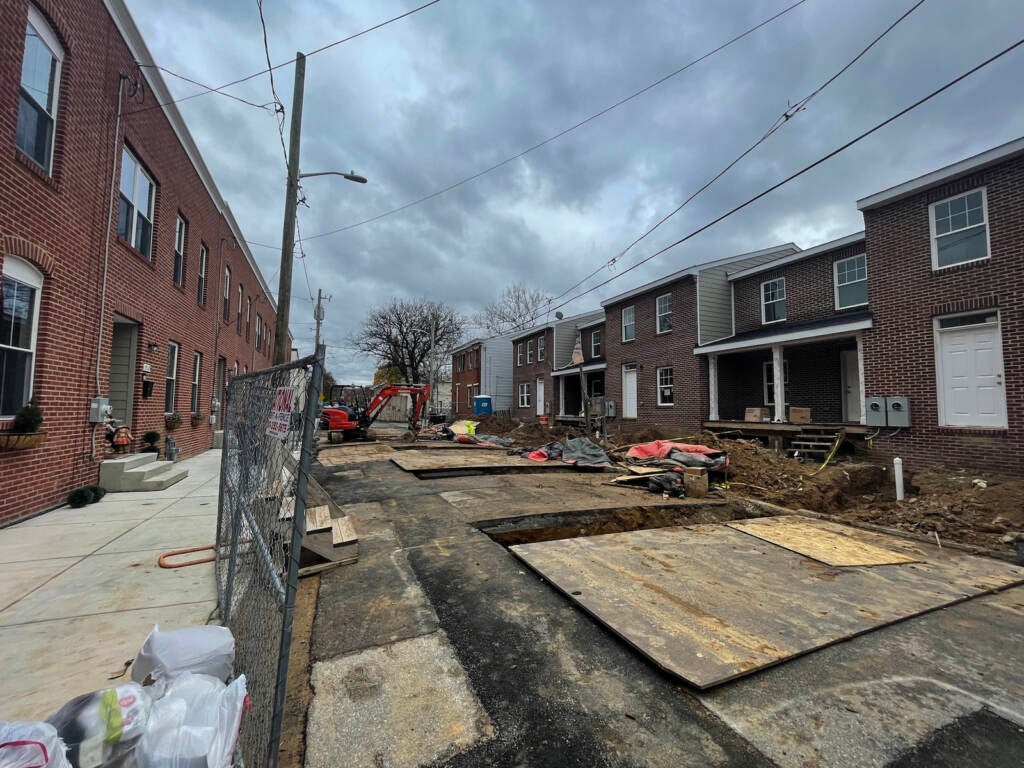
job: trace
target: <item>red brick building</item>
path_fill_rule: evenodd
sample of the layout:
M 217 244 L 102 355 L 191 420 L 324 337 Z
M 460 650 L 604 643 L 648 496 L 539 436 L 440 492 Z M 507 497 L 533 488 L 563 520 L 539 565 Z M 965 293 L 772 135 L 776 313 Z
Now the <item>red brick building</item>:
M 474 339 L 455 348 L 452 352 L 452 403 L 451 414 L 457 418 L 466 418 L 474 413 L 474 397 L 484 395 L 492 397 L 492 411 L 497 412 L 508 412 L 512 407 L 511 340 L 508 336 L 497 336 L 484 339 Z
M 209 447 L 227 375 L 269 365 L 276 306 L 234 219 L 156 68 L 135 65 L 153 61 L 122 0 L 83 0 L 79 2 L 0 0 L 0 46 L 6 53 L 0 72 L 0 133 L 9 145 L 0 162 L 0 251 L 4 298 L 0 337 L 0 430 L 11 429 L 12 418 L 32 395 L 42 409 L 47 440 L 38 448 L 0 452 L 0 525 L 60 503 L 72 488 L 95 482 L 108 446 L 104 426 L 90 421 L 90 399 L 108 397 L 115 418 L 130 426 L 137 447 L 145 430 L 167 431 L 164 413 L 179 412 L 183 422 L 172 432 L 185 457 Z

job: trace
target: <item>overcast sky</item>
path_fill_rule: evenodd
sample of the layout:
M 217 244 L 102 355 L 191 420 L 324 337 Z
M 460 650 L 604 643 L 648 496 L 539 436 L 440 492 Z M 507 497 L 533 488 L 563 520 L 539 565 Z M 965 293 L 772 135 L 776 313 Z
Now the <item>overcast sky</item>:
M 809 0 L 723 51 L 589 124 L 477 180 L 392 216 L 304 244 L 310 287 L 300 262 L 295 262 L 291 328 L 303 355 L 313 350 L 312 303 L 318 287 L 331 294 L 324 329 L 329 368 L 339 380 L 369 380 L 374 365 L 348 348 L 345 340 L 369 310 L 395 297 L 429 297 L 471 315 L 514 281 L 556 296 L 621 250 L 759 137 L 787 107 L 817 88 L 914 3 L 910 0 Z M 445 0 L 420 12 L 308 59 L 301 155 L 302 171 L 354 170 L 370 179 L 365 186 L 330 177 L 306 180 L 299 224 L 305 238 L 378 215 L 494 165 L 644 87 L 788 6 L 793 0 Z M 567 314 L 598 307 L 602 299 L 694 263 L 790 241 L 804 248 L 863 228 L 855 200 L 1024 134 L 1024 103 L 1019 96 L 1024 53 L 1020 48 L 935 100 L 707 232 L 564 308 Z M 604 269 L 587 286 L 605 279 L 826 153 L 1016 40 L 1024 26 L 1024 4 L 1017 0 L 927 0 L 868 54 L 721 180 L 639 245 L 613 270 Z M 246 236 L 251 248 L 276 294 L 286 171 L 275 117 L 214 93 L 179 104 L 192 132 Z M 213 86 L 266 68 L 256 0 L 126 0 L 158 64 Z M 421 5 L 422 0 L 264 0 L 272 62 L 279 63 Z M 264 75 L 229 91 L 259 104 L 270 100 L 270 80 Z M 278 94 L 290 110 L 294 70 L 288 66 L 275 72 Z M 197 92 L 196 87 L 164 75 L 176 97 Z

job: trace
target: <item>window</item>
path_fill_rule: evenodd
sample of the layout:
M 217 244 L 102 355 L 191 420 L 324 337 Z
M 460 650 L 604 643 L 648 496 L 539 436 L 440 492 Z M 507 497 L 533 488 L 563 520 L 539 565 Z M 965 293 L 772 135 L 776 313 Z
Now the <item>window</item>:
M 256 316 L 255 339 L 254 347 L 258 350 L 261 348 L 261 343 L 263 331 L 263 322 L 262 317 L 258 312 Z
M 605 381 L 603 375 L 597 375 L 589 378 L 590 396 L 594 398 L 599 397 L 603 397 L 605 393 L 604 386 Z
M 475 350 L 470 350 L 468 354 L 468 367 L 471 371 L 474 367 L 476 354 Z
M 201 306 L 205 306 L 206 300 L 206 280 L 208 261 L 208 253 L 206 245 L 201 243 L 198 270 L 197 297 L 197 304 Z
M 931 205 L 930 216 L 933 270 L 960 264 L 989 258 L 987 219 L 987 191 L 983 188 Z
M 467 407 L 472 408 L 473 404 L 473 384 L 468 384 L 467 387 Z
M 192 382 L 191 387 L 190 407 L 192 413 L 199 413 L 200 409 L 200 375 L 202 364 L 202 353 L 198 352 L 194 353 Z
M 517 346 L 517 352 L 516 365 L 520 367 L 523 363 L 523 354 L 524 346 L 521 342 Z
M 786 320 L 786 294 L 785 277 L 761 283 L 762 305 L 762 323 L 766 324 Z
M 43 282 L 42 274 L 27 262 L 12 256 L 4 256 L 2 279 L 2 307 L 0 311 L 0 417 L 13 417 L 29 401 L 32 391 L 40 296 Z
M 673 310 L 671 294 L 666 294 L 656 298 L 657 334 L 665 333 L 672 330 Z
M 125 147 L 122 152 L 118 222 L 118 235 L 146 257 L 151 258 L 154 198 L 155 200 L 155 184 L 132 153 Z
M 528 340 L 526 348 L 526 363 L 529 364 L 533 363 L 533 340 Z
M 60 73 L 64 52 L 51 28 L 41 14 L 33 7 L 29 6 L 22 65 L 16 134 L 16 146 L 49 174 L 52 170 L 52 162 Z
M 237 293 L 238 298 L 237 302 L 236 321 L 236 333 L 241 334 L 242 324 L 242 308 L 243 304 L 244 288 L 242 284 L 238 284 Z
M 866 275 L 866 256 L 862 254 L 853 257 L 836 261 L 834 265 L 835 281 L 835 309 L 842 309 L 864 305 L 868 303 Z
M 456 366 L 457 372 L 463 372 L 465 369 L 465 353 L 460 353 L 456 358 Z
M 537 361 L 544 361 L 545 357 L 546 346 L 546 340 L 543 335 L 537 338 Z
M 659 406 L 674 405 L 674 371 L 672 367 L 657 368 L 657 402 Z
M 635 339 L 635 317 L 634 306 L 622 308 L 622 341 L 627 342 Z
M 763 385 L 764 405 L 769 406 L 774 405 L 774 375 L 773 362 L 769 360 L 763 363 Z M 783 360 L 784 384 L 787 388 L 790 380 L 789 371 L 789 365 L 787 360 Z M 788 399 L 786 403 L 788 406 Z
M 246 302 L 245 325 L 245 338 L 249 342 L 251 329 L 251 311 L 252 301 L 251 297 L 247 297 Z
M 187 223 L 183 217 L 179 214 L 176 222 L 174 252 L 173 281 L 175 285 L 181 287 L 184 283 L 185 254 L 187 235 Z
M 529 383 L 521 383 L 518 387 L 518 397 L 519 407 L 524 408 L 530 407 L 530 387 Z
M 592 332 L 591 344 L 592 356 L 598 359 L 601 355 L 602 332 L 599 329 Z
M 168 347 L 168 353 L 165 380 L 165 413 L 171 413 L 175 411 L 175 395 L 179 346 L 173 342 L 169 342 Z
M 231 272 L 229 267 L 225 267 L 223 294 L 223 321 L 228 322 L 230 318 L 230 294 Z

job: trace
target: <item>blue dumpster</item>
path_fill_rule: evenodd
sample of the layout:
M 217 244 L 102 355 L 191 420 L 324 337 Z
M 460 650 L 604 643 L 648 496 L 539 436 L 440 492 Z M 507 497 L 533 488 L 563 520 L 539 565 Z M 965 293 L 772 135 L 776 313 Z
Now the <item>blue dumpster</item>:
M 493 404 L 492 397 L 487 395 L 478 395 L 474 397 L 474 415 L 491 415 L 493 412 Z

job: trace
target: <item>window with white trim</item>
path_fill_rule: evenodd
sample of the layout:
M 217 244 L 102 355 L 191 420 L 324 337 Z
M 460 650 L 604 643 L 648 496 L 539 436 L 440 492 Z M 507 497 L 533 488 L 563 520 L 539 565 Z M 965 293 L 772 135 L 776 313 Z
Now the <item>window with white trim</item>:
M 194 351 L 193 370 L 191 388 L 190 405 L 191 413 L 200 413 L 200 379 L 202 364 L 202 352 Z
M 255 332 L 254 347 L 257 351 L 261 349 L 261 343 L 263 339 L 263 319 L 260 313 L 256 313 L 256 317 Z
M 533 363 L 533 340 L 528 340 L 526 348 L 526 363 L 529 364 Z
M 989 254 L 987 219 L 987 197 L 985 187 L 930 205 L 931 244 L 933 269 L 940 269 L 954 265 L 987 259 Z
M 165 413 L 171 413 L 175 411 L 175 396 L 179 346 L 176 342 L 168 342 L 168 353 L 165 377 Z
M 766 324 L 783 321 L 787 318 L 786 295 L 786 282 L 784 277 L 768 281 L 761 284 L 762 323 Z
M 522 342 L 517 345 L 516 365 L 520 367 L 523 363 L 524 355 L 524 346 Z
M 861 254 L 852 257 L 836 261 L 834 265 L 835 308 L 840 309 L 866 305 L 868 301 L 866 270 L 866 254 Z
M 251 297 L 247 297 L 246 300 L 245 327 L 245 340 L 249 342 L 251 330 L 251 311 L 252 301 Z
M 7 254 L 3 261 L 2 284 L 2 306 L 0 310 L 0 417 L 14 417 L 31 398 L 33 381 L 40 298 L 43 284 L 43 275 L 27 262 Z
M 467 388 L 467 406 L 472 410 L 473 402 L 473 389 L 474 385 L 468 383 Z
M 230 267 L 225 267 L 223 293 L 223 309 L 222 314 L 224 322 L 228 322 L 230 318 L 230 294 L 231 272 Z
M 128 148 L 124 147 L 122 151 L 118 221 L 118 235 L 148 259 L 152 257 L 152 236 L 155 198 L 155 183 Z
M 179 214 L 176 221 L 174 250 L 173 281 L 176 286 L 182 287 L 184 283 L 185 255 L 188 225 L 186 220 Z
M 546 341 L 545 336 L 541 335 L 537 340 L 537 358 L 538 362 L 544 361 L 545 357 L 546 346 Z
M 529 383 L 522 383 L 518 385 L 518 399 L 519 407 L 524 408 L 530 407 L 530 387 Z
M 774 405 L 774 369 L 772 360 L 763 362 L 763 387 L 764 405 L 769 406 Z M 789 375 L 789 365 L 788 360 L 783 360 L 783 378 L 785 387 L 788 388 L 790 378 Z M 790 404 L 787 399 L 786 404 Z
M 657 402 L 659 406 L 674 405 L 674 371 L 672 367 L 663 367 L 657 369 Z
M 635 337 L 635 309 L 633 305 L 622 309 L 622 342 L 634 341 Z
M 206 300 L 206 289 L 208 261 L 208 252 L 205 244 L 201 244 L 198 268 L 197 293 L 197 304 L 200 306 L 205 306 Z
M 672 294 L 665 294 L 657 298 L 656 303 L 656 326 L 658 335 L 672 330 L 673 324 L 673 317 Z
M 601 330 L 594 330 L 591 335 L 591 345 L 592 357 L 599 358 L 601 354 L 602 334 Z
M 242 312 L 244 292 L 244 286 L 240 283 L 237 290 L 237 295 L 236 328 L 236 333 L 241 334 L 242 328 Z
M 38 164 L 48 174 L 52 174 L 52 165 L 60 76 L 64 53 L 56 35 L 44 17 L 36 8 L 29 5 L 22 64 L 16 132 L 16 147 Z
M 471 349 L 468 354 L 468 367 L 471 371 L 474 367 L 475 363 L 476 351 Z

